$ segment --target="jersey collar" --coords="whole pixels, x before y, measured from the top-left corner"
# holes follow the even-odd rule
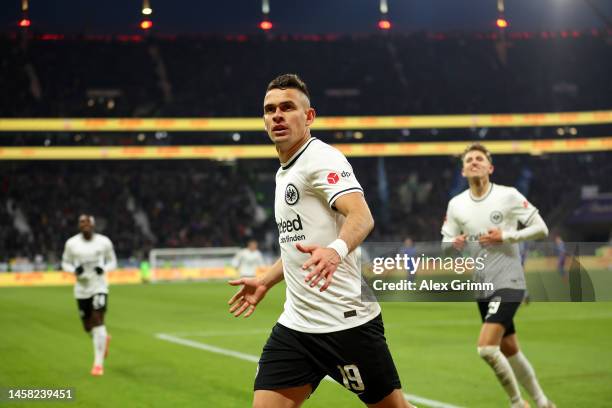
[[[471,190],[468,189],[468,194],[472,201],[476,202],[480,202],[485,200],[491,193],[493,189],[494,184],[492,183],[490,183],[490,187],[487,193],[481,198],[476,198],[472,195]]]
[[[285,163],[281,163],[281,167],[283,171],[291,167],[297,160],[308,147],[314,140],[318,140],[314,137],[311,137],[290,159]]]

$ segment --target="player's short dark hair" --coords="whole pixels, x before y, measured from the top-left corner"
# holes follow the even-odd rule
[[[274,89],[296,89],[305,94],[310,101],[310,95],[306,83],[296,74],[282,74],[274,79],[268,84],[267,91]]]
[[[487,158],[488,160],[492,165],[493,161],[492,156],[489,150],[483,145],[477,142],[475,142],[466,147],[466,148],[463,152],[460,157],[462,162],[467,154],[472,151],[477,151],[482,152]]]

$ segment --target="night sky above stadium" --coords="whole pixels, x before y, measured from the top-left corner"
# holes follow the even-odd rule
[[[68,0],[54,1],[30,0],[29,16],[32,21],[32,30],[39,32],[104,34],[133,33],[139,31],[141,0]],[[198,33],[256,33],[262,15],[260,0],[223,0],[219,1],[203,0],[151,0],[155,32],[167,34]],[[274,24],[274,32],[307,34],[316,33],[365,33],[377,30],[376,23],[379,17],[378,0],[292,0],[288,1],[270,0],[271,9],[270,18]],[[389,18],[393,23],[393,30],[400,31],[429,30],[433,31],[462,30],[487,31],[495,28],[494,23],[497,17],[496,0],[389,0]],[[600,28],[605,27],[605,22],[588,4],[589,0],[506,0],[506,17],[510,22],[512,30],[525,31]],[[20,0],[3,0],[0,9],[0,28],[2,32],[15,31],[17,22],[21,17]],[[590,0],[609,21],[612,17],[612,2],[608,0]]]

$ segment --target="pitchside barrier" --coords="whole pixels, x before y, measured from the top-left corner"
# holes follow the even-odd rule
[[[151,281],[157,282],[197,281],[214,280],[227,280],[237,278],[239,274],[234,267],[210,267],[196,268],[176,267],[151,269]],[[51,286],[68,286],[74,284],[75,278],[73,274],[65,272],[54,272],[32,271],[33,272],[0,273],[0,287]],[[136,284],[150,281],[147,277],[143,277],[140,269],[132,268],[118,269],[107,274],[109,284]],[[541,258],[530,258],[525,267],[526,273],[558,273],[558,257],[543,257]],[[580,263],[586,270],[608,271],[612,275],[612,254],[602,256],[580,256]],[[432,276],[449,274],[448,272],[438,269],[417,271],[417,276]],[[395,269],[387,272],[385,276],[394,275],[405,275],[405,271]],[[269,266],[262,266],[257,271],[257,275],[265,274]],[[571,258],[568,258],[567,264],[571,264]],[[369,268],[369,264],[364,264],[365,268]],[[364,270],[364,275],[371,273]]]
[[[163,268],[151,270],[151,277],[156,282],[187,281],[224,280],[233,279],[238,277],[237,271],[231,267],[226,268],[171,268],[167,269]],[[73,273],[63,272],[34,271],[30,272],[18,272],[12,273],[6,272],[0,273],[0,287],[52,286],[72,286],[75,282],[75,277]],[[119,284],[138,284],[151,281],[142,275],[141,269],[129,268],[127,269],[118,269],[108,273],[107,277],[110,285]],[[257,272],[258,275],[265,273],[268,267],[260,267]]]

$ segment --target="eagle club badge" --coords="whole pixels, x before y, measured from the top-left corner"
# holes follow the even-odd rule
[[[503,220],[503,216],[501,212],[499,211],[493,211],[490,215],[490,220],[495,224],[500,224],[502,221]]]
[[[298,190],[293,184],[289,183],[286,188],[285,193],[285,201],[289,206],[293,205],[297,203],[299,199],[299,192]]]

